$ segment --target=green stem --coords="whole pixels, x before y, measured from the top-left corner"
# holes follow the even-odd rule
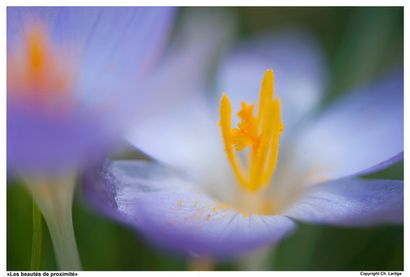
[[[74,175],[61,177],[33,178],[26,179],[31,183],[27,187],[31,192],[35,201],[42,213],[48,227],[52,241],[57,263],[60,270],[81,270],[81,265],[76,242],[75,237],[72,220],[72,203],[75,186],[75,180]]]
[[[33,271],[39,271],[41,268],[42,243],[42,218],[41,213],[34,201],[33,202],[32,211],[33,221],[33,225],[32,246],[31,260],[30,269]]]
[[[60,218],[58,219],[52,217],[48,217],[50,220],[46,220],[53,244],[54,250],[56,257],[57,262],[61,270],[81,270],[81,266],[72,222],[71,210],[64,214],[60,214]]]
[[[246,271],[266,271],[275,270],[273,263],[274,258],[276,249],[274,246],[269,248],[264,248],[255,250],[251,253],[246,256],[244,256],[238,260],[238,264],[239,270]]]
[[[194,258],[189,261],[189,270],[194,271],[211,271],[215,270],[215,263],[212,259],[203,257],[201,258]]]

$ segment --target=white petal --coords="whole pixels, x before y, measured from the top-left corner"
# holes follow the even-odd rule
[[[218,125],[217,113],[213,113],[209,107],[206,96],[207,88],[208,71],[219,50],[228,41],[232,23],[229,18],[224,14],[215,14],[211,17],[199,14],[190,15],[184,24],[180,34],[176,39],[174,47],[170,50],[164,63],[152,77],[152,82],[145,88],[146,93],[138,106],[138,116],[133,128],[127,137],[130,143],[143,151],[155,159],[196,175],[207,176],[227,166]]]

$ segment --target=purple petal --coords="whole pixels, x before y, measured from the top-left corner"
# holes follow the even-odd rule
[[[54,116],[47,112],[31,107],[13,104],[8,106],[7,117],[7,158],[9,170],[23,171],[27,174],[44,173],[51,173],[56,174],[61,170],[73,170],[84,163],[92,161],[100,156],[110,145],[114,138],[114,134],[105,128],[101,119],[95,117],[83,110],[77,109],[71,113],[58,116]]]
[[[361,176],[370,174],[381,170],[389,167],[401,161],[403,161],[404,156],[404,152],[401,152],[391,158],[381,162],[369,168],[359,172],[355,175]]]
[[[260,84],[266,69],[272,68],[275,75],[275,94],[282,99],[282,115],[286,130],[288,131],[311,110],[316,107],[323,95],[327,80],[326,67],[321,49],[313,37],[302,31],[291,30],[283,31],[263,36],[247,42],[229,56],[222,65],[218,78],[219,92],[227,92],[232,101],[233,107],[235,111],[239,110],[241,101],[257,103],[259,95]]]
[[[81,71],[78,86],[78,93],[83,99],[92,103],[96,101],[105,103],[115,101],[122,95],[129,95],[128,100],[122,102],[122,106],[135,107],[135,101],[141,98],[129,98],[133,95],[137,95],[142,86],[144,81],[152,70],[153,63],[157,61],[160,51],[165,45],[166,39],[172,25],[173,9],[158,7],[116,8],[94,8],[86,13],[93,12],[96,18],[88,35],[84,50],[81,55]]]
[[[100,209],[107,214],[107,207],[109,207],[110,215],[131,225],[157,244],[169,249],[192,255],[225,257],[276,243],[294,230],[295,226],[293,222],[285,217],[279,216],[244,215],[232,209],[222,206],[184,176],[159,165],[142,161],[117,161],[108,164],[103,173],[104,178],[99,182],[89,178],[86,183],[86,189]],[[96,194],[105,196],[95,201]]]
[[[328,224],[342,226],[367,226],[376,224],[391,223],[403,223],[403,181],[393,180],[371,180],[349,179],[340,179],[335,181],[326,182],[316,186],[307,191],[297,203],[285,213],[289,217],[306,222],[313,223]]]
[[[308,125],[304,133],[299,137],[295,153],[297,159],[301,164],[318,169],[325,178],[332,179],[364,172],[371,173],[369,168],[373,167],[372,171],[381,169],[391,164],[386,161],[396,157],[393,161],[400,159],[403,148],[403,72],[399,71],[391,74],[370,86],[357,90],[327,109],[312,125]]]

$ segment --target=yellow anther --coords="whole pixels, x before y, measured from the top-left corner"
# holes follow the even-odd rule
[[[233,169],[235,175],[238,181],[242,186],[246,186],[246,182],[242,172],[243,172],[241,166],[240,166],[232,145],[233,143],[231,134],[232,126],[231,128],[232,122],[231,118],[232,110],[230,101],[227,95],[223,94],[220,105],[220,125],[224,142],[226,152],[231,165]]]
[[[265,73],[264,78],[263,78],[261,86],[260,93],[258,116],[259,125],[261,125],[263,121],[264,114],[265,114],[269,104],[273,97],[274,91],[274,79],[273,70],[269,69],[265,71]]]
[[[282,132],[284,128],[284,126],[281,120],[280,114],[281,108],[281,103],[279,99],[275,99],[273,102],[273,108],[276,113],[274,116],[273,129],[272,137],[271,142],[268,163],[265,174],[263,177],[263,183],[268,183],[272,175],[275,171],[277,163],[278,154],[279,146],[279,139]]]
[[[272,70],[267,70],[263,79],[260,92],[260,97],[257,116],[253,114],[254,105],[241,102],[241,109],[237,114],[240,119],[237,128],[231,128],[231,104],[227,95],[222,96],[220,109],[221,117],[220,124],[226,152],[229,160],[239,184],[243,187],[251,191],[256,191],[268,183],[276,168],[279,145],[279,138],[284,127],[280,115],[280,100],[273,97],[274,78]],[[251,151],[246,166],[248,174],[244,174],[243,168],[240,164],[233,147],[234,144],[236,152],[243,150],[247,147],[251,147]]]

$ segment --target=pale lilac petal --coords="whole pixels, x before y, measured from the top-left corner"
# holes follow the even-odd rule
[[[188,179],[182,175],[156,164],[140,161],[116,161],[108,164],[103,172],[103,180],[96,182],[93,178],[86,180],[86,188],[89,196],[94,198],[94,203],[106,213],[134,227],[155,243],[163,247],[187,254],[203,256],[207,257],[211,256],[226,257],[239,254],[256,248],[275,244],[293,231],[295,227],[294,223],[285,217],[279,216],[244,215],[232,209],[221,206],[217,201],[211,198]],[[96,194],[105,196],[95,201]],[[107,207],[111,207],[107,213]]]
[[[207,18],[206,14],[195,13],[182,22],[182,28],[175,39],[175,43],[166,54],[167,59],[160,65],[145,88],[147,93],[143,95],[144,102],[136,106],[138,113],[132,129],[127,137],[130,143],[155,159],[173,166],[196,174],[207,175],[215,169],[223,167],[219,162],[223,163],[225,159],[218,124],[217,112],[213,113],[207,100],[208,84],[208,73],[220,50],[229,40],[232,21],[224,14],[211,14]]]
[[[174,12],[172,8],[155,7],[117,8],[95,9],[95,22],[88,36],[84,49],[81,54],[81,69],[77,92],[82,99],[92,103],[110,103],[118,100],[121,95],[129,95],[128,100],[120,102],[123,107],[135,107],[135,103],[139,98],[131,96],[137,95],[143,85],[143,81],[151,74],[153,64],[157,61],[160,51],[164,46],[170,29]]]
[[[323,183],[313,187],[308,191],[285,214],[290,217],[299,220],[311,223],[329,224],[340,226],[367,226],[376,224],[391,223],[403,223],[403,181],[395,180],[369,180],[353,179],[347,178]]]
[[[322,98],[327,82],[327,72],[322,50],[313,37],[306,32],[294,30],[284,30],[279,32],[261,36],[244,44],[226,58],[220,69],[218,77],[218,88],[220,92],[226,92],[232,101],[235,112],[239,109],[241,101],[257,103],[261,81],[265,71],[270,68],[275,72],[275,94],[282,99],[282,115],[286,130],[291,130],[293,126],[306,116],[308,112],[315,108]]]
[[[366,169],[373,167],[373,171],[392,164],[384,161],[396,156],[400,159],[400,154],[403,150],[403,71],[398,71],[388,75],[371,85],[353,92],[327,109],[312,125],[307,125],[306,131],[298,137],[297,145],[294,149],[295,158],[301,165],[321,171],[319,176],[330,179],[337,178],[362,172],[371,172]]]

